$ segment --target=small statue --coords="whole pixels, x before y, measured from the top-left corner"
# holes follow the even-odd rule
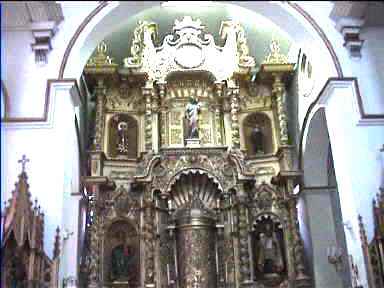
[[[284,269],[283,259],[282,256],[281,247],[276,235],[275,231],[273,231],[273,226],[268,222],[265,226],[265,233],[260,233],[260,239],[258,243],[259,250],[257,263],[258,269],[261,273],[268,274],[276,274],[281,273]]]
[[[186,107],[185,113],[185,117],[188,121],[188,135],[187,133],[189,139],[197,138],[199,137],[198,132],[198,124],[197,126],[198,120],[198,115],[200,111],[201,104],[199,103],[197,99],[191,97],[189,102]]]
[[[125,233],[121,231],[118,234],[119,244],[112,249],[111,258],[111,275],[112,281],[122,281],[127,282],[129,277],[130,269],[133,263],[134,257],[130,247],[127,245],[126,240]]]
[[[264,153],[264,149],[263,144],[264,136],[262,130],[259,126],[254,126],[256,127],[252,128],[251,136],[251,140],[253,152],[253,154],[262,154]]]
[[[121,153],[127,153],[128,151],[128,125],[126,122],[122,121],[120,122],[119,122],[117,126],[118,132],[118,138],[117,150]]]

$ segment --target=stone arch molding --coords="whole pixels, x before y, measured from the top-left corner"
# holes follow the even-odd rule
[[[115,2],[102,2],[83,22],[79,27],[73,36],[64,54],[60,68],[58,79],[67,78],[74,78],[79,79],[85,65],[98,43],[102,41],[105,37],[123,25],[132,16],[147,9],[161,5],[161,1],[140,2],[140,4],[133,2]],[[321,59],[321,66],[326,68],[321,71],[322,78],[326,79],[332,76],[342,76],[341,68],[331,44],[322,31],[318,32],[319,27],[312,19],[308,19],[308,15],[303,15],[304,11],[297,8],[297,5],[286,2],[282,3],[278,2],[261,2],[257,1],[245,2],[220,2],[214,2],[218,5],[229,5],[249,11],[257,13],[271,20],[291,37],[294,43],[299,43],[307,53],[311,59]],[[316,52],[312,47],[316,47]],[[324,49],[317,49],[320,47]]]

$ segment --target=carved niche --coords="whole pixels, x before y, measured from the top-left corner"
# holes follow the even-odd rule
[[[109,138],[108,145],[108,150],[110,157],[115,158],[137,158],[138,140],[138,125],[136,120],[132,116],[125,114],[116,114],[109,120],[108,129],[109,133],[108,134]]]
[[[272,214],[262,214],[253,222],[253,233],[252,233],[255,269],[255,278],[259,280],[261,279],[266,286],[275,286],[285,279],[287,272],[286,252],[283,229],[281,224],[276,216]]]
[[[104,277],[105,283],[110,285],[115,288],[114,284],[118,285],[125,284],[125,287],[138,287],[140,284],[140,254],[139,236],[134,226],[126,220],[120,219],[113,222],[107,231],[105,238],[103,259],[104,263]]]
[[[252,232],[251,232],[254,269],[254,276],[256,281],[261,281],[266,287],[274,287],[287,279],[288,265],[287,245],[284,226],[285,224],[283,220],[287,214],[283,205],[281,195],[270,185],[265,183],[255,186],[253,190],[254,194],[252,204]]]
[[[243,123],[243,127],[245,147],[247,151],[248,156],[257,156],[274,153],[273,136],[271,124],[271,121],[269,117],[263,113],[257,112],[250,114],[244,119]]]
[[[178,287],[200,287],[204,288],[217,287],[218,272],[216,268],[218,264],[217,260],[222,259],[222,255],[220,247],[223,244],[217,240],[219,229],[216,222],[219,220],[220,195],[221,189],[212,177],[207,175],[202,172],[190,170],[177,175],[177,179],[170,189],[171,194],[168,201],[168,207],[170,214],[169,221],[170,241],[174,243],[175,249],[168,252],[173,255],[172,260],[163,266],[169,267],[167,272],[168,282],[177,282]]]

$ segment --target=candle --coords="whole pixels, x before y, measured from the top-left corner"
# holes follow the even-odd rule
[[[225,262],[225,283],[228,283],[228,262]]]
[[[170,283],[170,268],[168,263],[167,265],[167,280],[168,286]]]

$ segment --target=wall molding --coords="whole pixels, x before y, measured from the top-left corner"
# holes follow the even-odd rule
[[[71,96],[75,106],[82,105],[85,101],[84,97],[81,93],[76,79],[48,79],[47,81],[45,94],[44,109],[43,115],[40,117],[9,117],[9,111],[2,120],[2,123],[4,123],[5,128],[49,128],[53,119],[53,110],[54,110],[52,97],[54,96],[51,89],[55,89],[55,86],[72,85],[71,89]]]
[[[365,112],[360,91],[358,81],[356,77],[342,77],[344,78],[330,77],[326,82],[316,98],[310,105],[305,115],[301,131],[300,132],[299,155],[299,169],[301,170],[303,166],[303,148],[305,132],[309,127],[310,121],[312,117],[317,110],[321,105],[325,105],[325,103],[331,92],[336,86],[345,85],[345,87],[351,87],[354,95],[354,99],[351,99],[356,102],[358,118],[355,125],[364,126],[369,125],[384,126],[384,114],[369,114]]]

